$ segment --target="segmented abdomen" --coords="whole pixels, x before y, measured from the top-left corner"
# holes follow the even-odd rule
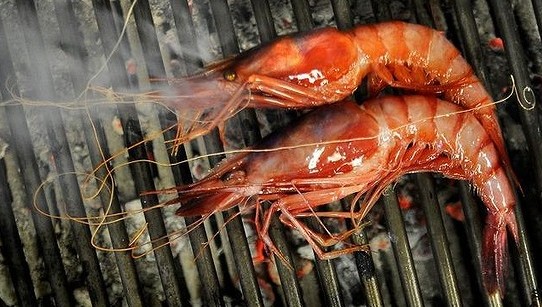
[[[508,210],[514,206],[515,201],[510,183],[502,162],[503,157],[499,155],[496,146],[483,126],[471,112],[452,103],[428,96],[411,96],[393,97],[389,96],[365,102],[363,107],[369,112],[374,114],[378,121],[386,123],[388,134],[393,135],[399,143],[398,148],[426,148],[429,153],[441,157],[441,161],[446,161],[447,165],[442,168],[444,175],[469,180],[475,187],[481,198],[489,210]],[[446,169],[453,169],[454,173],[446,173]],[[400,165],[401,168],[409,165]]]

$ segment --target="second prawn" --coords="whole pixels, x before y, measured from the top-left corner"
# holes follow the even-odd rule
[[[432,97],[420,96],[388,97],[366,101],[361,107],[351,102],[343,102],[322,107],[308,114],[292,126],[265,139],[260,145],[226,159],[205,178],[196,183],[169,190],[180,195],[170,203],[181,202],[181,206],[177,213],[182,216],[206,216],[238,205],[245,209],[256,208],[259,213],[256,220],[260,238],[272,252],[280,257],[281,253],[275,246],[268,233],[272,216],[277,213],[283,223],[300,231],[320,258],[332,258],[347,252],[365,250],[366,246],[348,246],[344,249],[324,253],[321,245],[332,245],[349,236],[352,232],[332,235],[315,232],[303,223],[302,217],[313,216],[351,219],[357,226],[377,200],[384,188],[404,174],[416,172],[438,172],[450,178],[469,180],[486,206],[488,213],[483,239],[483,262],[484,283],[489,292],[503,291],[507,249],[507,228],[518,241],[518,235],[514,212],[515,201],[514,194],[495,143],[475,116],[457,105]],[[360,206],[352,204],[350,212],[330,212],[318,210],[323,205],[343,198],[354,193],[363,196]],[[271,207],[265,211],[260,204],[264,201],[271,201]]]

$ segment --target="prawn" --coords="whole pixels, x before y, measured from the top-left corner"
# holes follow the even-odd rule
[[[418,172],[436,172],[453,179],[468,180],[474,187],[487,209],[487,217],[483,237],[483,278],[486,289],[491,293],[504,290],[505,267],[507,258],[507,228],[518,242],[518,233],[514,212],[515,200],[513,190],[502,164],[496,144],[475,116],[458,105],[430,96],[386,96],[366,101],[361,107],[350,101],[324,106],[309,113],[287,129],[266,137],[258,146],[231,156],[219,164],[207,177],[193,184],[173,188],[169,192],[178,194],[178,198],[169,203],[182,203],[176,214],[183,216],[206,216],[239,205],[243,211],[251,208],[256,209],[256,219],[259,236],[273,254],[281,256],[268,234],[271,217],[276,213],[284,224],[298,229],[320,258],[329,259],[349,252],[366,250],[366,246],[347,246],[342,249],[324,252],[321,247],[334,245],[348,237],[356,229],[338,234],[316,232],[303,223],[302,218],[312,216],[351,219],[357,227],[380,196],[384,188],[404,174]],[[317,211],[323,205],[343,198],[357,192],[356,200],[360,200],[359,206],[352,202],[350,211],[340,212]],[[260,209],[262,201],[271,201],[270,207],[265,210]],[[260,219],[258,211],[264,211]]]
[[[421,25],[394,21],[368,25],[360,25],[350,30],[342,31],[335,28],[324,28],[291,36],[286,36],[232,58],[210,66],[203,73],[174,82],[172,89],[156,94],[165,105],[176,111],[180,120],[189,119],[190,124],[179,124],[174,147],[191,139],[205,134],[213,128],[222,126],[226,120],[245,107],[262,108],[287,108],[291,109],[310,108],[343,100],[352,94],[366,77],[370,93],[374,96],[386,85],[422,93],[441,93],[444,99],[457,103],[468,109],[472,109],[476,117],[486,129],[511,175],[513,175],[495,110],[494,101],[474,73],[471,67],[454,46],[441,32]]]

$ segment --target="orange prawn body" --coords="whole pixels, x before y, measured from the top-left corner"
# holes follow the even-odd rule
[[[243,208],[259,208],[260,201],[266,200],[272,203],[258,223],[259,235],[273,253],[280,255],[269,236],[268,231],[272,215],[278,213],[282,222],[299,230],[321,258],[332,258],[346,252],[364,250],[363,246],[351,246],[342,250],[324,253],[320,246],[334,244],[341,240],[342,235],[332,238],[316,233],[303,224],[301,217],[312,215],[352,219],[356,225],[373,206],[384,188],[404,174],[416,172],[437,172],[451,178],[468,180],[475,188],[488,210],[487,222],[483,237],[484,281],[488,291],[503,290],[506,253],[506,228],[510,230],[516,240],[518,236],[514,213],[515,201],[511,185],[502,164],[496,145],[476,117],[459,106],[434,97],[418,96],[389,97],[371,99],[360,106],[350,102],[342,102],[322,107],[308,114],[292,126],[280,133],[273,134],[252,150],[237,154],[225,160],[205,178],[194,184],[175,188],[180,197],[173,202],[183,202],[177,213],[182,216],[207,215],[239,205]],[[360,206],[353,205],[350,212],[312,211],[318,207],[354,193],[364,194]]]
[[[198,120],[201,124],[179,133],[176,145],[204,134],[214,127],[222,125],[228,118],[244,107],[297,108],[310,108],[343,100],[352,94],[359,86],[364,78],[368,78],[369,92],[375,94],[387,85],[423,93],[442,93],[445,99],[472,110],[488,132],[506,166],[510,165],[492,99],[467,62],[441,32],[419,25],[395,21],[369,25],[361,25],[346,31],[330,28],[324,28],[291,36],[286,36],[230,59],[212,66],[200,75],[180,80],[171,92],[172,98],[166,100],[166,104],[182,113],[192,109],[199,110],[198,114],[206,114]],[[188,94],[187,99],[181,97]]]

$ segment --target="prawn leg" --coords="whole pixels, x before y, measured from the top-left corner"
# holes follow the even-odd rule
[[[246,101],[245,86],[241,86],[224,105],[220,108],[218,113],[211,116],[211,120],[206,120],[205,118],[193,121],[193,124],[185,132],[182,124],[178,124],[175,140],[173,140],[172,153],[176,155],[180,146],[186,142],[209,133],[213,128],[217,127],[219,128],[220,138],[224,141],[225,139],[224,134],[225,128],[224,130],[225,121],[232,117],[245,107],[241,104]],[[183,118],[182,113],[183,109],[177,111],[177,116],[181,121]],[[196,118],[207,117],[200,110]]]
[[[451,89],[460,88],[469,84],[468,77],[472,75],[472,71],[466,71],[463,77],[461,77],[456,80],[448,81],[444,84],[438,84],[437,80],[429,80],[424,76],[425,72],[421,69],[408,70],[408,67],[396,65],[393,69],[388,68],[385,64],[379,63],[375,63],[373,66],[373,70],[369,77],[368,90],[371,96],[374,96],[383,90],[387,86],[391,86],[391,87],[428,93],[439,93]],[[436,84],[430,84],[433,82],[437,82]]]
[[[322,103],[315,103],[322,100],[321,95],[315,89],[302,86],[278,79],[262,75],[255,74],[250,76],[247,81],[249,90],[250,88],[279,99],[271,100],[265,100],[264,106],[279,108],[304,108],[316,106]],[[262,106],[258,104],[258,99],[253,99],[249,96],[250,100],[249,107],[257,108]],[[254,95],[254,97],[261,96],[259,95]]]
[[[362,245],[360,246],[352,246],[344,248],[340,250],[330,251],[323,251],[321,243],[330,243],[327,239],[311,230],[310,228],[300,221],[292,211],[295,208],[313,208],[330,202],[334,200],[329,198],[336,198],[338,193],[337,189],[330,189],[328,190],[315,191],[302,194],[297,194],[288,196],[273,202],[264,214],[263,223],[259,229],[259,235],[262,240],[274,254],[278,253],[280,259],[284,258],[277,249],[269,235],[269,231],[272,217],[275,213],[280,212],[280,218],[282,222],[289,226],[298,230],[311,246],[318,257],[325,260],[332,259],[344,254],[356,251],[366,251],[367,247]],[[360,190],[355,187],[350,187],[353,191]],[[347,233],[343,236],[348,237],[352,233]],[[345,196],[351,193],[346,192]]]
[[[315,232],[306,225],[297,219],[295,215],[288,211],[285,203],[279,200],[272,205],[266,214],[264,226],[260,233],[260,236],[263,242],[273,251],[277,252],[277,249],[269,236],[268,229],[268,223],[275,212],[280,211],[281,213],[280,218],[282,222],[289,226],[298,230],[308,242],[319,259],[326,260],[330,260],[349,253],[367,251],[368,249],[367,245],[354,245],[331,251],[325,251],[323,247],[331,246],[346,239],[359,229],[357,228],[352,229],[336,236],[332,235],[326,235]]]
[[[301,222],[300,223],[311,237],[312,236],[319,245],[325,247],[329,247],[338,244],[339,242],[343,242],[350,237],[364,226],[370,223],[368,222],[360,225],[351,229],[344,231],[340,233],[330,233],[324,226],[326,233],[320,233],[312,229],[308,226]],[[325,217],[342,218],[346,219],[351,218],[350,212],[316,212],[313,214],[291,214],[297,219],[300,217]],[[282,215],[280,215],[279,218],[286,226],[293,228],[295,226],[287,219]],[[321,215],[318,213],[330,213],[330,216],[325,215]]]

